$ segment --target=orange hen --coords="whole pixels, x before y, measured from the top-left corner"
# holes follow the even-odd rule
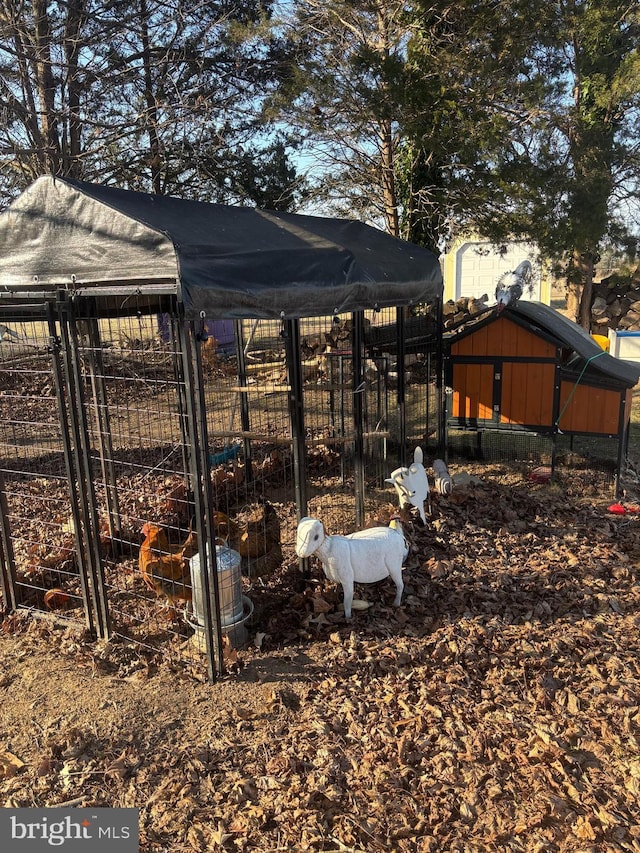
[[[183,544],[177,549],[172,551],[165,532],[160,526],[148,522],[142,529],[145,538],[140,548],[139,559],[139,566],[142,577],[146,586],[159,595],[163,595],[172,606],[176,599],[189,601],[192,597],[189,560],[197,551],[197,536],[192,530]]]

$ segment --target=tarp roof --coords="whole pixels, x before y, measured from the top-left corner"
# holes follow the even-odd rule
[[[66,179],[45,176],[38,179],[0,215],[0,293],[78,289],[140,286],[141,291],[159,284],[174,287],[188,317],[273,319],[313,316],[434,301],[442,295],[442,274],[435,254],[359,222],[204,203],[142,193]]]
[[[630,387],[638,383],[640,376],[640,365],[617,358],[604,351],[586,330],[560,312],[544,304],[533,301],[519,301],[513,306],[509,306],[508,310],[527,320],[532,327],[539,325],[576,353],[581,359],[589,362],[589,369],[618,380]]]

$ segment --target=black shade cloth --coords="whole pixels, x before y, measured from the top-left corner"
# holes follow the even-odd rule
[[[318,316],[349,311],[432,302],[442,296],[442,273],[434,253],[356,221],[291,214],[199,202],[141,193],[67,179],[41,176],[0,215],[0,292],[37,290],[78,289],[136,284],[143,290],[160,282],[174,287],[188,317],[248,318],[268,319]]]

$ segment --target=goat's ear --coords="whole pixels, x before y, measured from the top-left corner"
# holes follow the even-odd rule
[[[418,447],[415,448],[414,455],[414,462],[422,464],[423,462],[423,453],[422,448],[418,446]]]

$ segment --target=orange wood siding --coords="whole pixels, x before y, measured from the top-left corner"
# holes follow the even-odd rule
[[[457,418],[476,419],[491,419],[493,415],[493,391],[494,369],[492,364],[453,364],[453,379],[452,416]]]
[[[456,342],[452,343],[451,350],[452,356],[522,357],[554,359],[556,354],[555,346],[535,334],[504,317],[500,318]]]
[[[502,369],[501,402],[500,419],[501,423],[548,427],[553,426],[553,406],[555,366],[551,364],[529,363],[513,363],[505,362]]]
[[[617,434],[619,423],[620,391],[614,390],[609,390],[587,385],[580,385],[576,386],[570,382],[562,381],[561,387],[559,429],[566,431],[577,431],[581,432]],[[571,400],[566,404],[571,394]]]

